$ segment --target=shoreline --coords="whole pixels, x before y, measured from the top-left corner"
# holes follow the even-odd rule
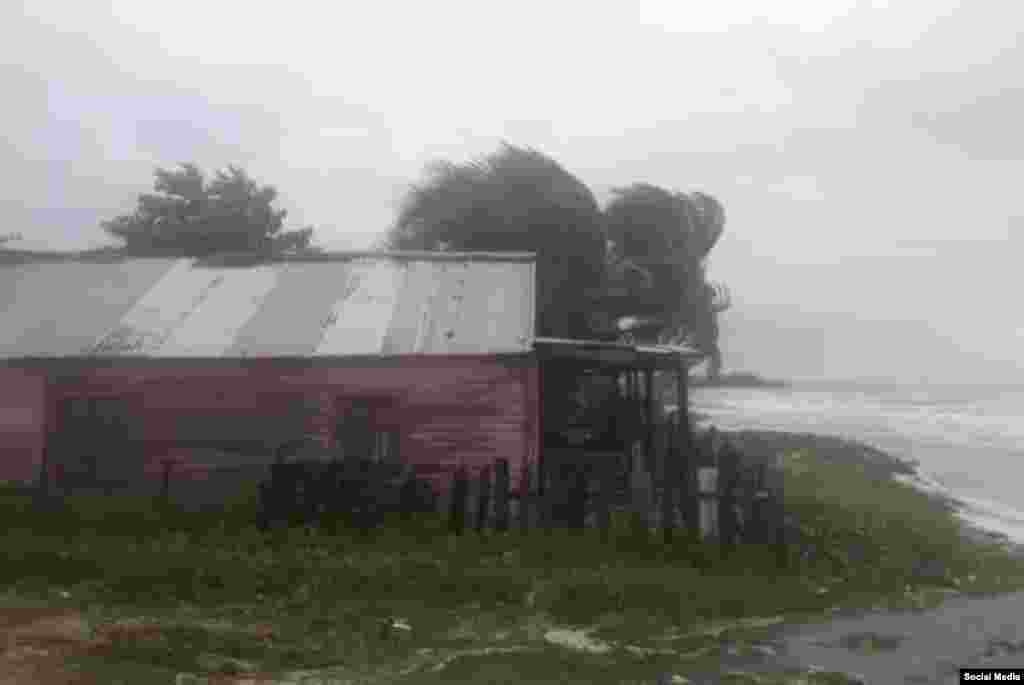
[[[748,462],[770,464],[783,455],[798,450],[812,450],[817,457],[826,461],[862,465],[870,475],[889,478],[905,484],[926,495],[939,507],[954,512],[959,520],[965,540],[977,543],[1001,545],[1014,556],[1024,559],[1024,542],[1018,542],[1003,533],[988,529],[968,519],[969,505],[922,472],[918,461],[899,458],[868,444],[852,439],[823,434],[749,429],[745,430],[720,430],[721,435],[731,440],[743,453]],[[703,416],[697,420],[704,426],[710,425]]]

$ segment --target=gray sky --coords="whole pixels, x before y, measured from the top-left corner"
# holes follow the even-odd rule
[[[80,247],[105,241],[95,219],[132,207],[136,194],[150,189],[152,168],[192,160],[209,169],[236,162],[280,189],[296,225],[312,223],[324,247],[365,247],[393,219],[396,200],[432,158],[461,160],[493,150],[501,138],[549,153],[604,197],[608,188],[640,181],[715,194],[727,206],[726,234],[712,256],[710,273],[733,289],[735,306],[723,319],[727,365],[795,377],[889,377],[913,380],[1024,380],[1024,312],[1016,297],[1024,284],[1017,262],[1024,252],[1024,210],[1017,199],[1024,166],[1022,10],[1004,0],[873,2],[784,0],[771,4],[722,0],[710,3],[477,2],[272,3],[123,1],[78,3],[37,1],[1,4],[0,78],[6,87],[0,162],[8,186],[0,205],[27,246]]]

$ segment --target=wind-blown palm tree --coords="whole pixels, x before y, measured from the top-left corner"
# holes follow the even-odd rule
[[[428,166],[426,180],[412,187],[384,244],[391,249],[490,251],[536,251],[538,258],[538,336],[587,338],[592,331],[584,290],[602,287],[604,275],[605,243],[600,210],[591,190],[559,164],[540,152],[503,143],[498,151],[479,160],[461,164],[442,162]]]
[[[706,277],[706,259],[724,231],[725,213],[721,205],[715,198],[703,193],[686,194],[667,190],[647,184],[636,184],[616,190],[604,213],[607,234],[616,247],[609,273],[621,280],[625,273],[641,270],[655,285],[653,290],[631,302],[627,299],[621,303],[618,313],[632,305],[635,310],[629,335],[636,340],[652,342],[690,342],[709,356],[709,370],[714,374],[721,364],[718,340],[717,314],[729,306],[728,291],[708,283]]]

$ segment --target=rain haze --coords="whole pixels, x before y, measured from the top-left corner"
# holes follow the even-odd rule
[[[1024,279],[1018,266],[1024,213],[1016,197],[1024,163],[1021,10],[1006,2],[779,2],[766,14],[761,3],[519,3],[498,9],[487,3],[397,3],[272,5],[182,2],[169,6],[138,2],[5,4],[0,13],[5,32],[3,68],[5,133],[0,159],[8,189],[1,201],[9,227],[25,236],[18,246],[69,249],[106,243],[99,221],[132,208],[138,193],[150,190],[153,168],[193,160],[205,169],[237,164],[280,189],[292,225],[315,225],[317,244],[327,248],[369,247],[393,221],[401,195],[432,159],[465,160],[492,151],[500,140],[537,148],[561,163],[605,199],[610,188],[635,182],[713,193],[727,209],[726,233],[710,259],[709,274],[732,288],[734,305],[722,318],[725,366],[792,378],[991,383],[1024,381],[1024,320],[1015,299]]]
[[[750,0],[594,2],[313,2],[0,0],[3,139],[0,154],[0,494],[0,683],[233,682],[953,683],[959,666],[1021,666],[1024,639],[1024,209],[1019,198],[1024,169],[1024,4],[998,0]]]

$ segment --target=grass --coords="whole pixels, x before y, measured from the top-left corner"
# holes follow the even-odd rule
[[[610,543],[569,531],[450,536],[439,518],[424,518],[405,526],[391,525],[367,539],[344,527],[332,534],[296,529],[263,534],[251,526],[254,502],[252,492],[238,498],[221,517],[157,510],[150,501],[72,499],[63,511],[40,515],[26,495],[0,491],[0,518],[8,526],[0,539],[6,553],[0,580],[10,602],[32,599],[81,610],[95,627],[135,618],[160,626],[148,639],[117,639],[107,649],[82,658],[80,668],[104,675],[104,681],[173,682],[173,673],[249,670],[276,672],[326,668],[371,682],[652,682],[659,672],[689,673],[717,667],[721,644],[763,639],[771,629],[744,621],[752,617],[803,618],[837,607],[869,607],[882,602],[925,603],[930,591],[1002,592],[1024,587],[1024,567],[996,546],[964,542],[954,513],[925,495],[860,466],[819,459],[798,450],[785,458],[787,510],[801,521],[805,546],[818,552],[784,572],[776,569],[773,550],[746,545],[724,559],[714,547],[681,536],[668,548],[656,537],[638,539],[625,518],[616,518]],[[544,634],[553,628],[578,629],[610,646],[603,654],[567,649],[545,643]],[[932,572],[921,574],[921,561],[930,561]]]

